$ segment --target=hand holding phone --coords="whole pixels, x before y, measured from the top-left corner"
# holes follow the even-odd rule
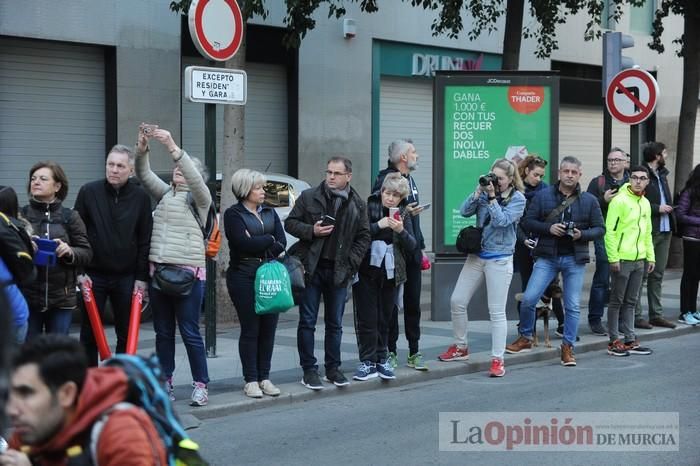
[[[328,215],[324,215],[321,220],[321,226],[326,227],[335,225],[336,219],[333,217]]]
[[[426,210],[430,208],[431,207],[431,203],[427,203],[423,205],[419,205],[418,208],[422,210]]]
[[[389,217],[394,219],[396,220],[400,220],[400,211],[398,207],[390,207],[389,210]]]

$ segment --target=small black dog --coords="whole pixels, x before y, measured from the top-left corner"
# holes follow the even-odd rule
[[[562,295],[562,290],[557,279],[554,279],[547,288],[537,304],[536,309],[536,317],[535,324],[533,328],[533,346],[538,346],[539,342],[537,334],[537,319],[542,318],[544,330],[544,341],[545,347],[549,348],[553,347],[551,345],[549,331],[549,317],[552,310],[552,299],[559,299]],[[514,298],[518,301],[522,300],[523,293],[517,293]]]

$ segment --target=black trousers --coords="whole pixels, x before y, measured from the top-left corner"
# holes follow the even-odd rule
[[[397,292],[395,280],[386,279],[383,274],[367,275],[360,273],[358,282],[353,285],[353,301],[354,321],[360,361],[381,362],[385,361],[387,357],[388,325],[395,303]]]
[[[422,278],[421,264],[413,261],[407,260],[406,266],[407,280],[404,284],[403,302],[404,308],[404,323],[406,338],[408,342],[410,355],[416,354],[419,350],[420,328],[420,320],[421,314],[420,301]],[[393,306],[389,327],[388,347],[389,351],[396,353],[397,342],[399,336],[398,313],[398,307]]]
[[[698,309],[696,303],[700,278],[700,268],[697,266],[700,261],[700,241],[693,241],[683,240],[683,270],[680,287],[680,310],[681,316],[687,312],[694,312]]]
[[[92,288],[95,300],[100,316],[104,324],[106,302],[109,297],[114,317],[114,325],[117,338],[116,353],[124,353],[126,349],[132,295],[135,280],[133,275],[116,276],[92,272],[88,273],[92,281]],[[82,320],[81,325],[80,340],[85,350],[90,368],[98,365],[98,351],[91,325],[83,303],[80,298]]]
[[[246,383],[253,382],[258,382],[269,379],[276,329],[279,317],[278,313],[272,314],[259,315],[255,313],[255,297],[254,282],[258,264],[254,266],[243,264],[240,268],[236,267],[227,271],[227,285],[229,294],[236,309],[240,324],[239,353],[242,366],[242,372]]]

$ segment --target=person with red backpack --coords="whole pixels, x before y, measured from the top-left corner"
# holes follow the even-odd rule
[[[591,332],[596,335],[605,336],[607,332],[601,321],[609,298],[610,280],[609,264],[606,252],[604,238],[594,239],[595,258],[595,270],[590,291],[588,309],[588,321]],[[608,205],[617,194],[620,187],[629,181],[629,173],[626,168],[628,159],[626,153],[618,147],[613,147],[607,155],[607,166],[601,175],[593,178],[589,184],[587,191],[597,198],[604,220],[607,213]]]

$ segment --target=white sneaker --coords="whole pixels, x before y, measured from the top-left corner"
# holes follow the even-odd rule
[[[245,384],[245,385],[243,390],[246,396],[253,398],[263,398],[263,393],[260,388],[257,382],[249,382]]]
[[[259,387],[263,394],[274,397],[279,396],[281,392],[279,388],[274,385],[268,378],[259,383]]]
[[[191,406],[206,406],[208,403],[208,391],[207,387],[204,383],[198,382],[192,382],[193,390],[191,397]]]
[[[692,315],[693,317],[700,322],[700,311],[696,311],[692,313]]]
[[[695,326],[699,324],[700,324],[700,321],[696,319],[692,313],[688,312],[687,311],[684,315],[679,318],[679,322],[688,325]]]

